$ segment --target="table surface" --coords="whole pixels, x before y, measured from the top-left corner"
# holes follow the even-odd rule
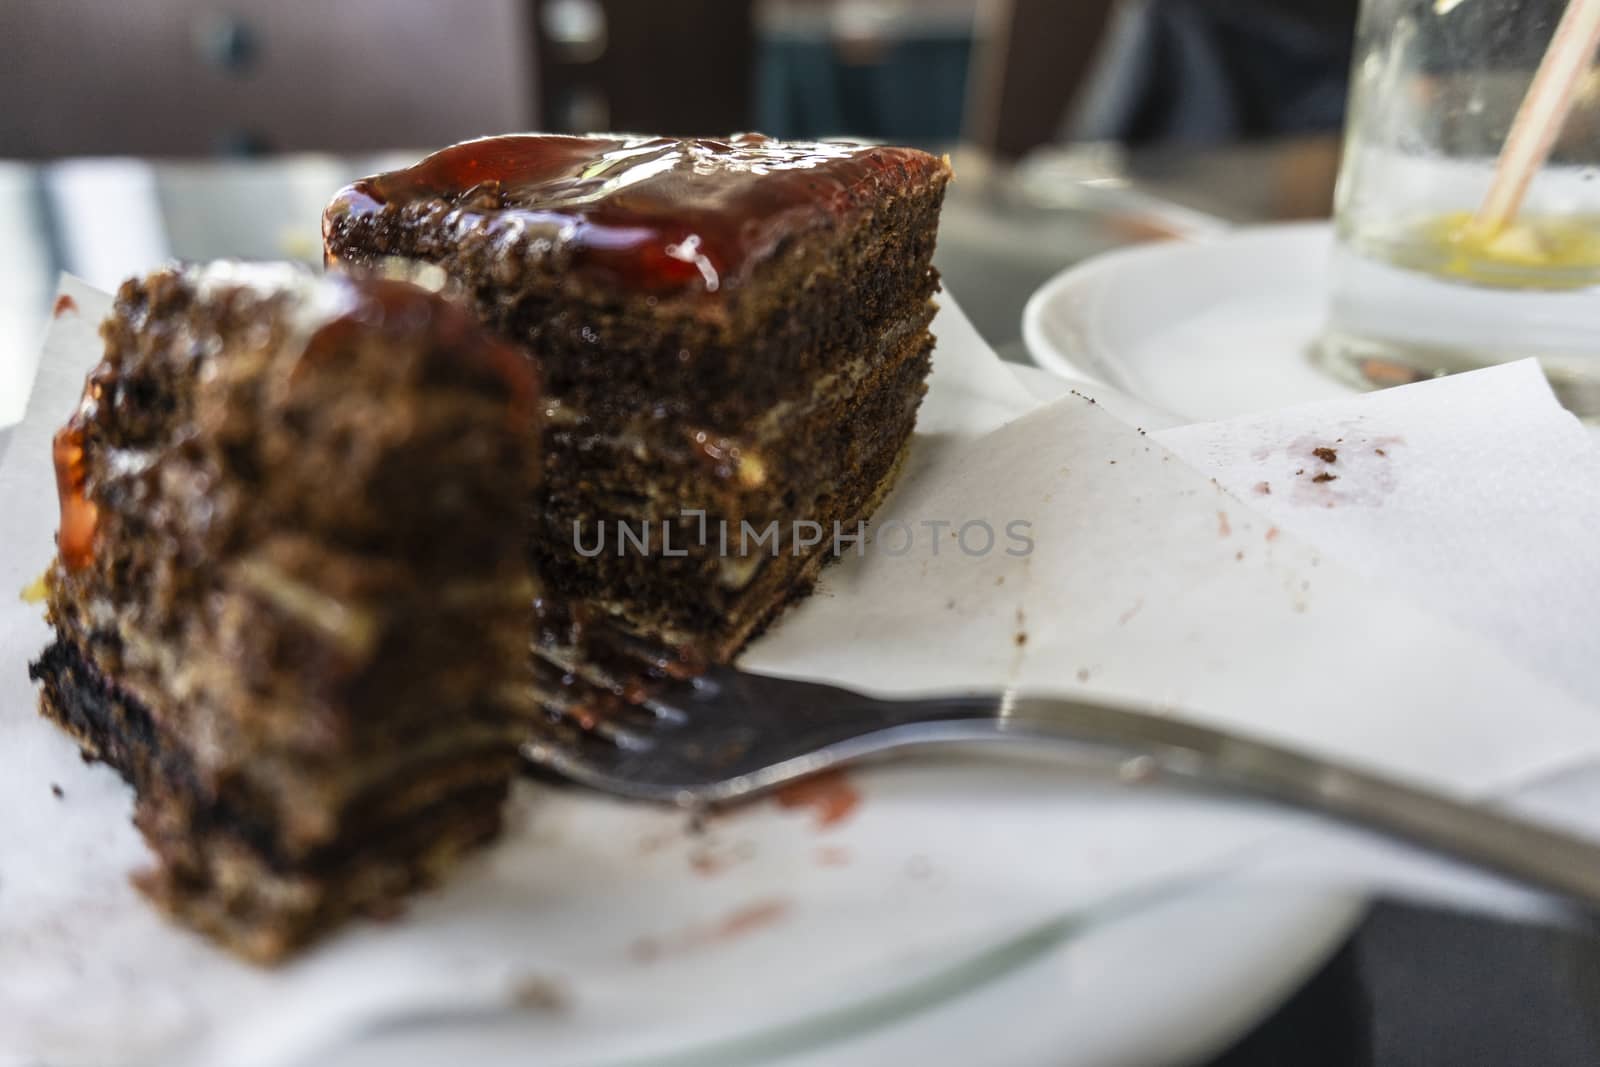
[[[1470,1067],[1506,1064],[1576,1067],[1600,1062],[1600,939],[1591,934],[1509,923],[1397,903],[1380,903],[1352,939],[1302,991],[1213,1067],[1295,1064],[1299,1067]],[[1016,169],[1000,169],[958,151],[936,259],[948,288],[1003,357],[1028,362],[1019,332],[1026,297],[1049,277],[1087,256],[1146,237],[1194,234],[1210,227],[1326,213],[1338,147],[1320,139],[1204,152],[1184,151],[1122,155],[1094,148],[1054,153]],[[0,162],[0,363],[0,390],[12,388],[37,352],[58,271],[71,271],[104,288],[170,258],[205,259],[227,256],[320,262],[318,216],[331,192],[354,178],[415,158],[416,153],[356,158],[301,156],[255,161],[78,160],[36,165]]]

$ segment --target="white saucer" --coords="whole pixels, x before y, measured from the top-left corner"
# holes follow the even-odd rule
[[[1028,351],[1041,366],[1064,377],[1102,382],[1189,421],[1207,421],[1352,393],[1353,389],[1313,367],[1307,353],[1323,322],[1332,231],[1326,222],[1247,228],[1207,242],[1145,245],[1099,256],[1059,274],[1034,294],[1024,311],[1023,332]]]

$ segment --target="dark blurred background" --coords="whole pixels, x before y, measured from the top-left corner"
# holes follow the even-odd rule
[[[1339,123],[1355,0],[450,0],[116,0],[5,0],[0,9],[0,157],[32,159],[77,155],[199,156],[413,148],[513,129],[638,131],[707,135],[756,128],[779,137],[855,136],[943,147],[964,140],[1008,158],[1062,140],[1198,144],[1335,130]]]
[[[167,256],[318,259],[318,208],[341,183],[463,138],[518,130],[715,134],[754,129],[783,138],[883,139],[951,153],[958,178],[946,200],[937,262],[951,291],[1004,358],[1026,360],[1019,320],[1027,296],[1062,267],[1135,240],[1210,237],[1228,224],[1329,214],[1357,0],[395,0],[0,0],[0,237],[0,266],[35,280],[1,304],[32,338],[56,270],[69,269],[104,287]]]

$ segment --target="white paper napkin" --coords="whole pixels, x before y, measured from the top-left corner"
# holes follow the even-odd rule
[[[1600,617],[1600,455],[1593,436],[1560,407],[1534,360],[1529,360],[1352,399],[1318,402],[1260,415],[1166,430],[1157,439],[1278,524],[1325,550],[1329,556],[1488,638],[1586,700],[1600,703],[1600,656],[1594,655]]]
[[[413,1014],[518,1010],[535,1018],[540,1063],[572,1065],[690,1046],[867,997],[1070,910],[1247,866],[1285,836],[1282,817],[1255,807],[1109,793],[1034,764],[947,758],[856,773],[860,810],[837,825],[821,825],[812,812],[758,804],[690,835],[678,816],[531,785],[518,786],[506,840],[392,925],[357,924],[307,956],[273,972],[243,966],[157,916],[126,883],[147,856],[128,820],[129,792],[107,768],[82,766],[71,743],[36,716],[24,668],[48,638],[37,609],[12,598],[48,560],[56,511],[47,445],[98,352],[92,325],[105,299],[68,280],[83,316],[55,322],[27,413],[0,465],[0,811],[0,1062],[272,1065],[316,1061],[333,1039]],[[1574,695],[1517,664],[1490,641],[1368,582],[1086,399],[1073,396],[1039,409],[948,302],[935,327],[942,342],[912,464],[878,520],[943,521],[939,551],[848,558],[827,573],[819,591],[750,652],[750,665],[889,689],[964,686],[1102,690],[1141,697],[1466,792],[1502,789],[1600,756],[1600,715]],[[961,554],[960,524],[1031,522],[1032,554]],[[1419,466],[1452,461],[1418,444],[1408,459]],[[1420,386],[1407,403],[1424,412],[1441,394]]]

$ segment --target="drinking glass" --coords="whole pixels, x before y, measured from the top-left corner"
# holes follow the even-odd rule
[[[1344,152],[1336,193],[1336,239],[1328,320],[1316,348],[1317,359],[1338,375],[1365,385],[1396,384],[1536,355],[1565,403],[1582,415],[1600,415],[1600,76],[1590,54],[1547,162],[1536,172],[1512,221],[1490,232],[1473,221],[1490,188],[1499,154],[1566,5],[1566,0],[1364,0],[1358,26]]]

